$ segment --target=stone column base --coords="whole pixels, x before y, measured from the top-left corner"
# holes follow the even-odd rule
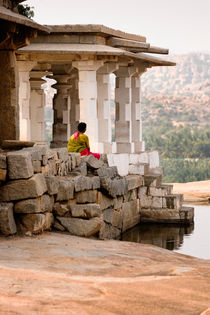
[[[50,144],[50,148],[61,148],[66,147],[67,148],[68,141],[52,141]]]
[[[132,147],[132,153],[140,153],[145,152],[145,142],[143,141],[139,141],[137,142],[133,142],[131,143]]]
[[[115,142],[112,145],[112,153],[132,153],[132,145],[131,143]]]

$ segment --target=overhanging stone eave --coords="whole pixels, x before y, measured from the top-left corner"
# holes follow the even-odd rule
[[[42,31],[49,33],[50,32],[48,28],[45,26],[43,26],[31,20],[26,17],[12,11],[2,6],[0,6],[0,19],[7,21],[7,22],[11,22],[23,25],[37,30]]]
[[[69,24],[65,25],[44,25],[49,28],[51,33],[72,33],[70,34],[77,33],[95,33],[100,34],[106,37],[112,36],[116,36],[122,38],[130,40],[134,40],[144,42],[146,42],[146,37],[140,35],[128,33],[105,26],[101,24]]]

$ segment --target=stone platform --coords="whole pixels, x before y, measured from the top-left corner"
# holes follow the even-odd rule
[[[98,314],[102,315],[113,314],[169,315],[210,314],[207,310],[210,305],[210,260],[204,260],[171,252],[154,246],[109,240],[104,241],[94,240],[56,233],[45,233],[38,236],[20,238],[18,237],[0,238],[0,276],[1,280],[0,291],[0,314],[26,314],[30,315],[41,314],[59,315]]]
[[[120,238],[122,233],[141,222],[150,222],[192,224],[194,216],[194,208],[182,207],[183,199],[182,195],[172,193],[172,185],[162,185],[162,170],[159,166],[159,160],[157,152],[144,152],[140,154],[130,154],[102,155],[100,160],[95,159],[92,155],[83,157],[76,153],[68,153],[66,148],[50,149],[46,146],[36,146],[0,154],[0,232],[5,235],[10,235],[19,232],[27,235],[40,233],[46,230],[55,229],[61,231],[67,231],[71,234],[80,236],[115,239]],[[126,175],[121,177],[123,167]],[[128,162],[123,164],[123,160]]]

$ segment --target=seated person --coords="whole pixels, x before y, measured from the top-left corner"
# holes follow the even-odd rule
[[[86,127],[87,127],[86,123],[82,122],[78,124],[78,131],[73,134],[69,139],[67,149],[68,147],[68,152],[78,152],[82,155],[80,156],[88,155],[92,154],[95,158],[100,159],[100,154],[90,152],[90,149],[89,140],[88,136],[84,134],[86,131]]]

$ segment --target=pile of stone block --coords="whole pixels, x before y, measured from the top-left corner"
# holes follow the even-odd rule
[[[181,195],[173,195],[171,185],[162,185],[162,175],[153,174],[147,167],[147,172],[141,172],[142,165],[151,165],[151,161],[146,161],[149,155],[140,154],[130,157],[130,166],[137,166],[126,176],[120,176],[116,166],[109,166],[107,155],[102,155],[100,160],[95,159],[92,155],[83,157],[76,153],[68,153],[66,148],[50,149],[46,146],[38,146],[0,154],[0,232],[5,235],[11,235],[17,232],[29,235],[52,229],[69,232],[70,234],[88,237],[93,236],[101,239],[108,238],[114,239],[120,238],[122,233],[141,222],[191,223],[193,219],[193,209],[182,207],[183,200]]]

